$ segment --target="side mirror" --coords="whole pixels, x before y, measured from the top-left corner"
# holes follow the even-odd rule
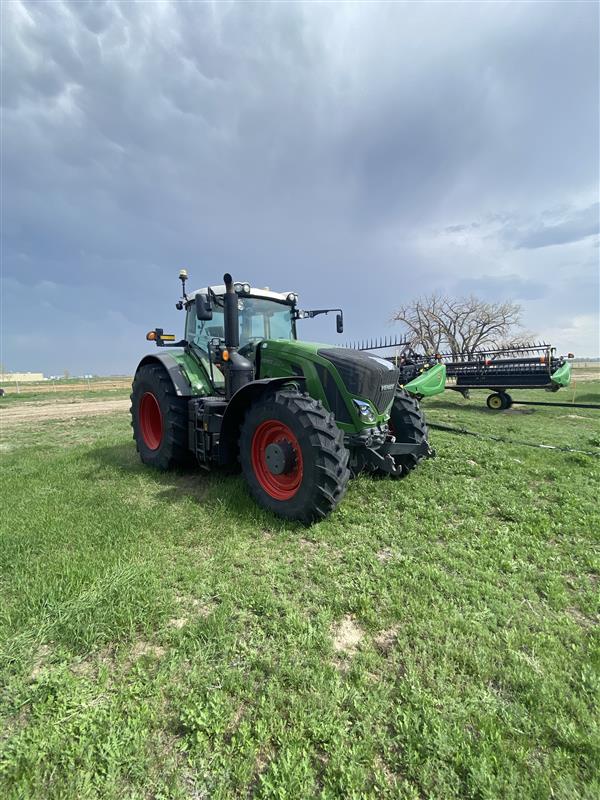
[[[336,315],[336,329],[338,334],[344,333],[343,332],[344,328],[343,321],[343,313],[341,312]]]
[[[195,302],[196,316],[198,320],[203,321],[207,321],[212,320],[213,315],[212,310],[208,305],[203,295],[197,294],[195,297]]]

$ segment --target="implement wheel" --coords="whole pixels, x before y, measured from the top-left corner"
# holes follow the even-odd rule
[[[498,392],[489,395],[486,401],[487,407],[494,411],[503,410],[511,407],[513,402],[511,396],[504,392]]]
[[[133,435],[142,462],[162,470],[188,465],[193,459],[187,445],[187,402],[185,398],[178,397],[166,370],[161,364],[153,363],[139,367],[134,379],[131,396],[131,408]]]
[[[502,410],[503,404],[502,395],[499,393],[495,393],[489,395],[486,401],[486,404],[488,408],[495,411]]]
[[[336,425],[333,415],[324,409],[320,402],[295,390],[284,389],[261,397],[249,409],[242,425],[239,445],[241,466],[251,494],[260,505],[282,517],[310,524],[323,518],[335,508],[344,495],[350,475],[348,467],[349,454],[343,444],[343,433]]]

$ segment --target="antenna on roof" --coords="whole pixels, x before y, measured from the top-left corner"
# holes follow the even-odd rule
[[[176,306],[178,310],[183,310],[183,303],[189,301],[186,292],[186,282],[188,278],[188,274],[186,269],[181,269],[178,277],[182,284],[182,300],[177,301]]]

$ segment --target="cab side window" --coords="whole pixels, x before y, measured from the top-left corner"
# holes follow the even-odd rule
[[[195,311],[192,307],[188,312],[186,322],[186,339],[193,342],[204,351],[208,354],[208,345],[211,338],[224,338],[224,323],[223,312],[218,309],[213,309],[213,319],[208,321],[198,320]]]
[[[223,338],[224,333],[223,322],[223,312],[216,309],[213,310],[213,319],[209,321],[202,321],[197,319],[194,306],[187,311],[186,324],[186,337],[187,341],[192,342],[200,349],[200,357],[207,374],[211,374],[208,355],[209,351],[209,344],[210,340],[216,337]],[[218,368],[214,364],[212,372],[215,386],[220,387],[224,386],[224,377]]]

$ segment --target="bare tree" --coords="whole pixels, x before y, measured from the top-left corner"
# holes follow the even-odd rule
[[[463,353],[471,354],[479,348],[504,346],[508,343],[515,344],[520,340],[518,332],[521,328],[522,309],[519,305],[509,301],[493,303],[489,303],[473,296],[459,299],[453,299],[438,292],[401,306],[392,317],[403,324],[411,347],[422,351],[427,355],[448,351],[454,354]]]

